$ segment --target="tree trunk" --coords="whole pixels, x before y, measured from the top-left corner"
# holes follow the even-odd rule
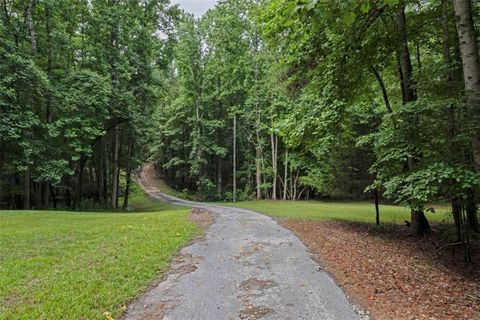
[[[77,185],[75,191],[75,197],[73,203],[72,210],[81,209],[81,205],[83,189],[84,173],[84,168],[87,160],[85,156],[82,155],[80,158],[78,173],[77,180]]]
[[[222,198],[222,182],[223,184],[222,177],[222,159],[221,157],[217,157],[217,196],[219,200]]]
[[[236,116],[234,113],[233,120],[233,202],[236,202],[236,129],[237,126],[236,121]]]
[[[42,183],[38,182],[34,182],[35,198],[35,209],[38,210],[42,208]]]
[[[47,0],[45,4],[46,25],[47,39],[47,76],[49,81],[52,82],[52,65],[53,61],[52,52],[51,21],[50,16],[50,6]],[[51,104],[51,96],[50,92],[47,92],[46,99],[46,120],[48,124],[52,121]]]
[[[130,140],[128,144],[128,160],[126,178],[126,182],[124,199],[123,208],[125,211],[128,207],[129,196],[130,190],[131,178],[132,162],[133,142]]]
[[[456,242],[462,241],[461,240],[462,236],[461,235],[461,231],[462,225],[461,221],[462,209],[462,205],[459,198],[455,197],[451,199],[452,213],[457,234],[457,237]]]
[[[453,3],[455,14],[455,19],[456,25],[463,68],[465,90],[466,92],[466,101],[476,119],[480,111],[480,60],[479,51],[473,19],[472,5],[470,0],[454,0]],[[476,135],[473,139],[472,143],[474,163],[476,170],[480,172],[480,134],[478,131]]]
[[[23,208],[26,210],[30,209],[31,205],[30,189],[30,171],[28,168],[26,172],[25,170],[24,179],[24,201]]]
[[[47,209],[49,206],[49,201],[50,197],[49,190],[49,182],[45,182],[47,181],[43,182],[43,196],[42,207],[43,209]]]
[[[116,124],[113,128],[113,157],[112,176],[112,180],[111,203],[111,207],[116,210],[118,202],[117,196],[118,198],[118,183],[119,155],[119,133],[118,124]]]
[[[56,209],[57,209],[57,198],[52,185],[53,184],[49,183],[50,194],[52,195],[53,204],[53,208]]]
[[[428,221],[424,213],[423,209],[411,209],[411,227],[413,232],[417,235],[424,235],[425,233],[429,233],[431,229]]]
[[[102,147],[103,151],[101,160],[102,164],[102,192],[104,204],[106,207],[108,203],[108,167],[109,169],[108,163],[107,142],[106,136],[105,135],[102,139]]]
[[[455,15],[455,20],[458,37],[463,69],[466,100],[468,108],[470,111],[474,121],[480,122],[480,57],[473,18],[472,5],[471,0],[453,0],[453,4]],[[476,212],[475,197],[475,190],[469,190],[469,198],[467,201],[466,211],[468,223],[474,230],[479,231],[479,224]],[[472,144],[473,164],[477,172],[480,172],[480,132],[476,132],[472,139]]]
[[[415,101],[417,97],[416,91],[414,87],[413,71],[410,54],[408,46],[407,33],[407,25],[405,13],[405,3],[402,1],[397,15],[399,31],[400,49],[400,66],[402,86],[404,90],[404,103]]]
[[[278,172],[277,167],[278,147],[278,137],[271,133],[271,137],[272,155],[272,199],[274,200],[278,199],[276,194],[277,190],[277,176]]]
[[[417,93],[414,86],[413,71],[410,54],[408,46],[407,31],[407,24],[405,12],[405,1],[402,1],[397,12],[397,18],[399,31],[400,49],[399,55],[400,73],[403,101],[404,104],[417,100]],[[411,224],[412,230],[415,234],[420,235],[430,232],[430,227],[422,209],[418,208],[411,208]],[[418,159],[419,155],[412,155],[404,165],[407,170],[412,170],[415,164]],[[412,135],[416,135],[415,125],[416,127],[416,119],[412,119],[412,124],[414,128],[410,131]]]
[[[256,199],[259,200],[262,198],[261,191],[261,149],[260,144],[259,146],[260,141],[258,141],[258,132],[257,134],[257,145],[255,149],[256,153],[255,161],[256,173]]]
[[[376,225],[380,225],[380,219],[379,202],[379,194],[378,189],[375,189],[374,194],[375,209],[376,215]]]
[[[466,213],[467,223],[470,228],[477,233],[480,232],[480,226],[477,213],[476,198],[476,194],[475,189],[471,188],[468,192],[465,209]]]
[[[37,51],[37,47],[36,30],[33,21],[32,14],[35,7],[36,1],[34,0],[30,0],[27,5],[26,12],[26,21],[30,37],[32,53],[33,56],[35,56]]]
[[[283,191],[283,195],[282,199],[285,200],[287,199],[287,191],[288,173],[288,149],[285,149],[285,153],[284,168],[284,180]]]
[[[382,92],[382,94],[384,101],[385,106],[388,112],[389,113],[393,113],[386,88],[383,80],[380,74],[372,64],[371,68],[372,72],[373,72]]]

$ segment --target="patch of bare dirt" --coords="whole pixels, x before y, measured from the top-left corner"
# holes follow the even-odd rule
[[[242,311],[241,309],[240,316],[239,314],[240,319],[249,319],[247,320],[259,319],[263,318],[267,316],[275,313],[273,309],[263,306],[259,306],[247,305]]]
[[[198,208],[193,208],[189,216],[189,219],[194,222],[201,228],[205,230],[209,228],[214,222],[214,218],[213,214],[212,214],[206,210]]]
[[[370,312],[374,319],[427,319],[431,320],[470,319],[480,319],[480,251],[478,246],[474,247],[474,262],[470,264],[463,264],[461,252],[452,257],[451,252],[444,252],[441,256],[436,253],[440,240],[435,233],[427,237],[421,238],[410,236],[405,228],[399,228],[386,232],[373,229],[364,224],[343,222],[290,220],[282,223],[288,228],[295,232],[316,256],[328,272],[332,274],[350,297]]]
[[[271,280],[263,280],[256,278],[251,278],[242,282],[239,287],[244,290],[261,290],[271,288],[279,285],[275,281]]]

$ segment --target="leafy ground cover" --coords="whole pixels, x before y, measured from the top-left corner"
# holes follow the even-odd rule
[[[404,226],[388,229],[372,228],[370,224],[341,221],[317,221],[292,219],[281,223],[295,232],[314,254],[326,270],[332,274],[350,297],[370,312],[374,319],[394,319],[398,320],[427,319],[449,320],[454,319],[480,319],[480,247],[477,240],[473,246],[474,262],[467,264],[462,262],[462,251],[459,247],[454,254],[448,250],[437,254],[437,249],[447,241],[436,232],[421,238],[411,236],[409,230]]]
[[[132,208],[152,212],[73,212],[51,211],[1,211],[0,216],[0,319],[105,319],[103,314],[106,310],[115,316],[123,312],[125,303],[137,296],[151,280],[155,279],[168,268],[170,259],[179,249],[196,235],[200,233],[200,229],[188,219],[188,209],[180,209],[150,200],[137,189],[131,200]]]
[[[331,202],[309,201],[277,201],[261,200],[259,201],[242,201],[235,203],[218,203],[222,205],[232,206],[252,210],[272,216],[276,218],[287,219],[325,220],[328,219],[375,223],[375,209],[373,204],[369,202]],[[381,222],[388,223],[403,224],[405,220],[410,220],[410,211],[408,208],[391,205],[380,205],[380,218]],[[435,213],[427,213],[428,220],[439,222],[447,222],[451,221],[451,217],[447,214],[447,210],[440,206],[436,206]]]

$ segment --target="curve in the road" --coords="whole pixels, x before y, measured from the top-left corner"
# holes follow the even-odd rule
[[[312,259],[303,243],[290,231],[282,227],[272,218],[252,211],[183,200],[163,194],[150,183],[143,171],[139,182],[151,197],[173,204],[208,209],[215,217],[215,223],[209,228],[204,239],[183,249],[172,265],[173,270],[164,281],[157,285],[129,307],[125,318],[129,320],[138,319],[192,320],[254,319],[310,319],[314,320],[329,319],[347,320],[360,319],[345,295],[328,274]]]

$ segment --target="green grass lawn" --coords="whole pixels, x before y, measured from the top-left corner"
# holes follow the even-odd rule
[[[148,284],[168,268],[171,257],[184,245],[201,232],[196,226],[187,219],[189,209],[177,208],[152,201],[137,190],[130,204],[140,209],[154,212],[113,212],[9,211],[1,211],[0,216],[0,319],[105,319],[103,313],[108,310],[114,317],[122,313],[122,305],[137,296]]]
[[[332,219],[375,223],[375,209],[373,203],[365,202],[331,202],[309,201],[276,201],[262,200],[260,201],[242,201],[235,203],[218,203],[218,204],[237,207],[252,210],[282,219],[308,219],[313,220]],[[404,220],[410,220],[410,210],[403,207],[388,205],[380,205],[380,221],[384,223],[403,223]],[[446,213],[445,208],[437,207],[434,213],[428,213],[427,216],[430,221],[438,221],[436,222],[450,221],[450,217]]]

